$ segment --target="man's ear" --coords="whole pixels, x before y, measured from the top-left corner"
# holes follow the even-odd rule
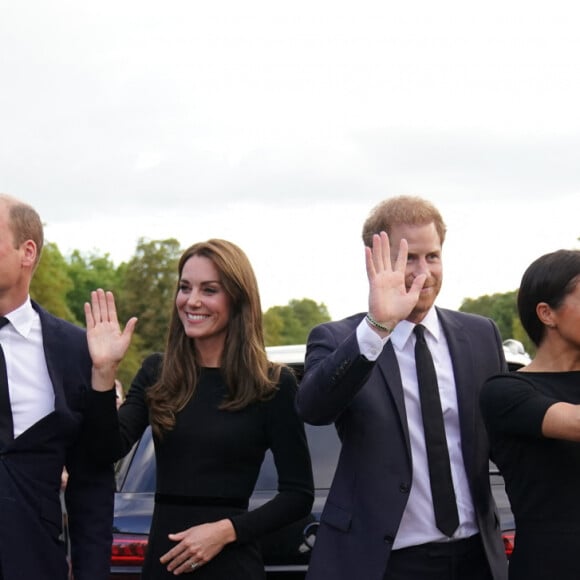
[[[31,268],[34,268],[36,264],[37,252],[37,248],[36,244],[33,240],[29,239],[22,243],[21,247],[23,254],[22,262],[24,266],[27,266]]]

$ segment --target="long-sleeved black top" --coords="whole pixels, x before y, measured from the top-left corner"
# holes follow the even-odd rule
[[[219,406],[224,400],[227,390],[220,369],[202,368],[194,395],[182,411],[176,414],[176,426],[161,439],[154,437],[157,471],[157,493],[172,496],[247,500],[253,491],[266,450],[271,448],[278,474],[278,495],[258,509],[231,517],[239,542],[252,540],[307,515],[311,508],[313,497],[313,483],[309,452],[303,426],[295,411],[296,380],[290,370],[283,369],[277,390],[271,399],[251,404],[239,411],[220,410]],[[147,357],[133,382],[125,402],[119,410],[121,445],[125,454],[141,435],[149,423],[149,412],[145,399],[146,390],[156,382],[162,361],[160,353]]]

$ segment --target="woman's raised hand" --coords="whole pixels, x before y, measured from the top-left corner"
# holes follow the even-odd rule
[[[99,289],[91,293],[91,302],[84,305],[87,333],[87,338],[89,350],[93,364],[93,378],[92,385],[94,390],[103,391],[113,389],[117,368],[129,347],[137,321],[136,317],[130,318],[122,331],[118,321],[114,296],[112,292]]]

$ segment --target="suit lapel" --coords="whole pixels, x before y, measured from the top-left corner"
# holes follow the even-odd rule
[[[398,363],[392,343],[388,341],[377,361],[377,365],[380,371],[383,375],[389,392],[394,402],[397,412],[402,432],[403,432],[406,445],[407,455],[411,465],[411,450],[408,425],[404,399],[404,395],[400,371]]]
[[[62,411],[67,407],[64,390],[64,380],[61,362],[66,356],[66,348],[64,343],[60,326],[57,319],[51,316],[37,304],[33,302],[31,303],[40,316],[43,340],[43,347],[48,371],[55,395],[55,411]]]

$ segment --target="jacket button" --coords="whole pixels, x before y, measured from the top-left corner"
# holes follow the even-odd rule
[[[410,489],[410,485],[405,483],[401,483],[399,487],[400,492],[403,493],[409,493]]]
[[[394,541],[394,537],[389,535],[386,535],[384,538],[384,542],[388,544],[392,544]]]

